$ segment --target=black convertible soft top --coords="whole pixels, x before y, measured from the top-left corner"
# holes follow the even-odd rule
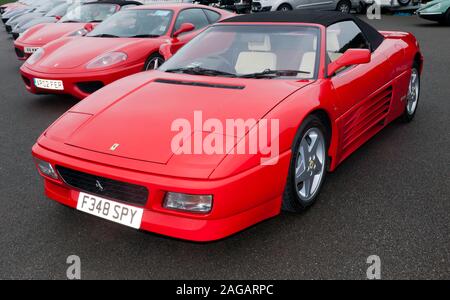
[[[318,11],[296,10],[291,11],[285,11],[265,12],[238,16],[223,20],[221,23],[237,22],[248,23],[260,23],[264,22],[275,23],[305,23],[318,24],[327,27],[336,23],[347,21],[354,21],[368,39],[373,50],[377,49],[384,40],[384,36],[378,32],[375,28],[353,15],[332,11]]]

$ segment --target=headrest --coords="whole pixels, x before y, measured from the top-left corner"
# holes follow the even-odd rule
[[[259,41],[249,41],[248,44],[248,50],[251,51],[262,51],[266,52],[271,51],[271,45],[269,36],[265,35],[264,38]]]

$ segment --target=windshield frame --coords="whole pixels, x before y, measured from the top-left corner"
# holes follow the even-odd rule
[[[253,27],[260,26],[266,26],[291,27],[312,28],[317,30],[317,39],[316,60],[315,64],[314,73],[310,78],[300,78],[292,76],[282,76],[275,78],[269,78],[271,79],[286,80],[290,81],[309,80],[314,81],[319,79],[323,77],[323,47],[325,47],[323,40],[325,27],[318,24],[306,23],[272,23],[268,22],[248,23],[238,23],[240,22],[233,23],[217,23],[212,25],[207,28],[201,33],[192,39],[187,45],[196,42],[197,39],[201,39],[204,34],[211,30],[218,27],[229,26],[233,27],[240,26],[249,26]],[[168,71],[167,64],[163,64],[158,70],[165,73],[170,73]],[[234,79],[244,79],[238,75],[234,77],[224,76],[217,75],[217,77],[227,78]],[[186,47],[182,47],[178,52],[173,55],[174,58],[177,55],[182,55],[183,51],[183,48],[187,49]],[[199,75],[195,74],[183,73],[183,75],[204,76],[209,76],[207,75]],[[258,76],[258,80],[264,79],[266,78],[259,78]],[[248,79],[255,79],[253,78],[245,78]]]

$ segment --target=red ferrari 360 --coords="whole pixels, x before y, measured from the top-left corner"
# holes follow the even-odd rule
[[[56,201],[84,212],[131,227],[187,240],[208,241],[224,238],[263,220],[276,216],[283,209],[294,212],[301,212],[315,203],[328,172],[332,171],[353,152],[396,118],[412,121],[418,106],[423,57],[414,35],[402,32],[380,32],[354,16],[337,13],[321,13],[292,11],[264,13],[233,17],[211,26],[182,48],[156,71],[144,72],[119,80],[85,99],[67,112],[43,133],[32,149],[38,170],[44,179],[46,194]]]
[[[158,53],[162,44],[170,44],[172,53],[184,45],[206,27],[218,21],[235,15],[227,11],[193,4],[163,4],[161,5],[139,6],[124,10],[112,16],[99,25],[84,37],[70,37],[62,38],[39,49],[21,68],[22,77],[28,90],[33,93],[40,94],[69,94],[82,99],[108,84],[116,80],[141,71],[154,69],[160,66],[164,61],[164,57]]]
[[[85,3],[76,7],[70,11],[56,23],[44,24],[39,24],[32,27],[23,33],[18,39],[14,41],[15,51],[19,60],[25,60],[42,47],[51,42],[66,36],[79,36],[85,34],[99,23],[124,8],[134,7],[132,6],[143,5],[139,2],[135,1],[107,0],[106,1]]]

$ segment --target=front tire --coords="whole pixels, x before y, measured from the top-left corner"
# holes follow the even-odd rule
[[[146,61],[144,67],[144,71],[147,71],[154,70],[160,67],[165,61],[163,57],[159,54],[157,53],[153,53],[155,54],[150,55],[148,59]]]
[[[315,203],[325,179],[329,162],[328,151],[330,138],[328,131],[321,119],[314,115],[307,117],[297,132],[292,148],[292,156],[286,185],[283,196],[282,209],[286,211],[295,212],[301,212]]]
[[[420,86],[421,88],[419,65],[415,62],[412,69],[411,75],[406,102],[405,110],[402,117],[403,121],[408,122],[412,121],[416,113],[420,96]]]
[[[343,0],[339,2],[336,8],[337,11],[344,13],[350,13],[352,8],[352,5],[350,1],[346,0]]]

